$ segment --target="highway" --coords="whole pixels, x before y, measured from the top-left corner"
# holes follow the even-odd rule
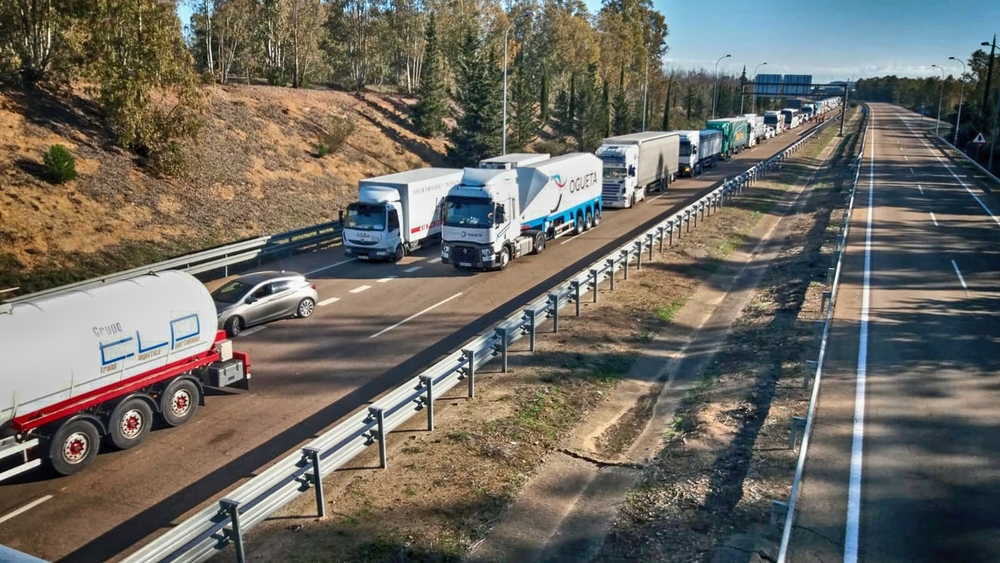
[[[249,392],[224,392],[208,397],[189,425],[152,433],[142,445],[128,451],[104,453],[83,473],[62,479],[37,472],[0,487],[0,543],[51,561],[109,561],[228,491],[274,460],[303,443],[371,399],[408,378],[607,252],[618,241],[634,235],[714,186],[796,141],[814,125],[808,124],[747,151],[694,179],[677,180],[665,194],[654,194],[632,210],[606,210],[600,226],[580,236],[552,240],[543,254],[515,260],[505,272],[465,273],[440,263],[436,246],[394,264],[369,264],[345,259],[341,247],[299,256],[264,267],[305,272],[317,285],[321,300],[313,317],[277,322],[260,329],[250,329],[234,341],[234,349],[250,353],[253,376]]]
[[[788,562],[836,561],[853,562],[1000,561],[1000,375],[1000,219],[1000,200],[985,190],[922,132],[934,124],[896,106],[872,104],[872,119],[856,197],[856,204],[816,415],[789,552]]]

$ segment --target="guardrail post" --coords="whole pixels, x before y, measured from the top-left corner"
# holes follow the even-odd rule
[[[466,360],[465,374],[468,380],[468,395],[470,399],[475,397],[475,350],[466,349],[461,351]]]
[[[593,302],[596,303],[598,302],[599,278],[599,269],[591,269],[590,272],[593,290]],[[577,316],[579,316],[579,300],[577,304],[578,309]]]
[[[320,456],[321,452],[319,449],[311,447],[305,447],[302,452],[309,457],[313,472],[310,479],[316,490],[316,501],[318,517],[325,518],[325,504],[320,465]]]
[[[624,279],[628,280],[629,276],[629,272],[630,252],[628,249],[623,249],[622,252],[624,256],[623,263],[624,275]]]
[[[552,309],[553,327],[553,332],[558,334],[559,328],[559,296],[556,294],[548,294],[548,300]]]
[[[690,232],[691,226],[691,222],[690,218],[691,214],[690,210],[685,210],[684,213],[684,221],[686,224],[686,229],[689,234]]]
[[[384,418],[384,410],[376,407],[369,407],[369,414],[375,417],[377,424],[377,434],[379,445],[380,467],[384,469],[387,467],[387,453]]]
[[[574,294],[573,298],[575,306],[575,316],[579,317],[581,314],[581,309],[582,291],[580,282],[574,280],[571,284]]]
[[[698,210],[696,209],[691,212],[691,216],[694,222],[694,227],[697,228],[698,222]]]
[[[635,244],[636,248],[635,254],[637,261],[636,269],[641,271],[642,251],[642,242],[637,240]]]
[[[835,275],[835,267],[828,267],[827,272],[827,276],[826,280],[828,285],[833,283],[833,282]]]
[[[821,312],[825,312],[830,300],[831,300],[832,292],[829,290],[822,292],[821,301]]]
[[[787,514],[788,507],[788,503],[783,501],[773,500],[772,499],[771,504],[770,523],[772,527],[778,527],[783,524]]]
[[[671,221],[669,224],[669,239],[668,246],[672,247],[675,227],[675,221]]]
[[[699,204],[699,219],[704,222],[706,210],[706,206],[704,202],[703,202]]]
[[[806,419],[802,417],[793,416],[791,422],[788,449],[794,449],[800,435],[804,434],[806,423]]]
[[[807,360],[805,363],[805,367],[803,377],[803,388],[807,388],[810,380],[815,372],[818,365],[818,360]]]
[[[536,344],[536,313],[533,309],[529,309],[525,312],[527,312],[529,319],[529,350],[534,353]]]
[[[502,373],[508,373],[508,347],[509,333],[506,328],[495,328],[494,331],[496,335],[500,338],[500,348]]]
[[[241,527],[239,519],[239,502],[228,498],[224,498],[219,501],[222,508],[228,512],[232,525],[231,530],[227,530],[228,534],[233,541],[236,553],[236,558],[239,563],[246,563],[246,559],[245,554]]]
[[[653,244],[654,234],[650,233],[646,235],[648,242],[648,255],[647,259],[652,261],[653,257]]]
[[[609,271],[610,290],[613,292],[615,289],[615,258],[610,258],[605,261]]]
[[[658,252],[662,254],[664,248],[663,243],[664,245],[664,235],[665,227],[658,227],[658,236],[659,248]]]
[[[433,379],[429,376],[420,376],[420,382],[426,389],[426,397],[423,398],[423,401],[428,410],[427,413],[427,419],[428,431],[434,431],[434,419],[433,396]]]

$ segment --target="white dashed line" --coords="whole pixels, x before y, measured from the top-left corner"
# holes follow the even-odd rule
[[[935,226],[939,226],[939,225],[933,212],[930,212],[930,216],[931,216],[933,223],[934,221]]]
[[[371,286],[369,285],[364,285],[353,289],[349,291],[350,293],[355,294],[359,293],[371,288]]]
[[[924,192],[924,191],[921,185],[918,185],[918,188],[920,191],[922,195]]]
[[[241,337],[245,337],[257,333],[266,329],[268,327],[265,325],[261,325],[243,331],[238,335]]]
[[[323,300],[318,303],[318,306],[322,307],[336,302],[340,300],[340,298],[338,297],[332,297],[327,299]]]
[[[908,156],[904,155],[904,158],[907,162],[908,160]]]
[[[959,269],[955,260],[951,260],[952,265],[963,288],[968,295],[968,288],[966,283]]]
[[[333,264],[326,266],[310,271],[306,272],[306,276],[314,274],[319,272],[337,267],[350,262],[354,261],[356,259],[352,258],[337,262]]]
[[[911,166],[911,168],[909,168],[910,172],[915,175],[915,171],[914,171]]]
[[[433,264],[440,263],[442,259],[439,257],[429,260],[429,263]]]
[[[0,523],[5,522],[43,503],[52,498],[52,495],[46,495],[27,504],[1,517],[0,518]]]
[[[377,280],[377,283],[385,283],[397,278],[397,276],[388,276]]]
[[[434,309],[462,295],[461,291],[413,315],[370,336],[370,338],[375,338],[400,326]]]
[[[415,267],[411,267],[404,270],[405,273],[412,273],[417,271],[421,269],[423,267],[419,266],[413,266]]]

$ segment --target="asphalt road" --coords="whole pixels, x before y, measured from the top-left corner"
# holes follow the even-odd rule
[[[920,116],[891,105],[872,104],[873,119],[860,178],[850,237],[815,421],[789,554],[789,562],[836,561],[855,562],[1000,561],[1000,342],[1000,220],[1000,200],[984,190],[949,156],[924,136]],[[870,251],[866,260],[870,202]]]
[[[663,195],[655,194],[631,210],[607,210],[599,227],[579,236],[552,240],[543,254],[515,260],[505,272],[471,274],[440,264],[438,246],[408,257],[397,264],[369,264],[345,259],[341,248],[306,254],[266,266],[309,273],[320,293],[319,307],[310,319],[282,321],[247,331],[234,341],[234,348],[250,353],[253,377],[250,391],[211,395],[189,425],[152,433],[143,444],[131,450],[101,454],[87,471],[64,479],[36,473],[0,487],[0,543],[51,561],[103,561],[115,558],[238,485],[266,465],[300,445],[374,397],[410,377],[596,259],[618,241],[633,235],[690,201],[728,175],[736,175],[795,141],[811,127],[801,127],[724,162],[697,179],[680,179]]]

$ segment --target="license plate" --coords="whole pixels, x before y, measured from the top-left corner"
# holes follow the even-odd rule
[[[465,262],[460,262],[459,265],[463,267],[471,267],[472,265],[471,263]]]

